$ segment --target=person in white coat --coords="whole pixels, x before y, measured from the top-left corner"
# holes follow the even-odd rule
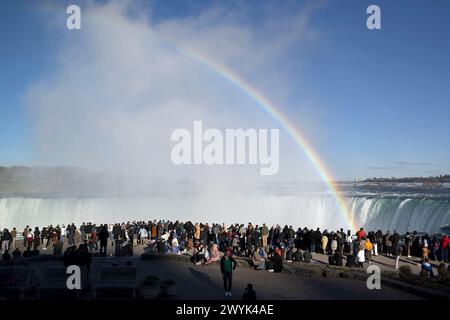
[[[357,257],[358,267],[363,268],[363,264],[365,261],[365,250],[360,248],[357,254]]]
[[[148,237],[148,233],[146,229],[143,227],[141,227],[139,231],[139,234],[140,244],[144,244],[145,243],[145,239]]]

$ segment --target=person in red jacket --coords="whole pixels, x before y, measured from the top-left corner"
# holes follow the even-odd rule
[[[445,234],[441,241],[441,246],[442,258],[443,262],[446,262],[448,260],[448,256],[450,243],[450,238],[446,235]]]
[[[361,239],[366,237],[366,234],[363,228],[360,228],[360,229],[356,234],[358,240],[362,240]]]

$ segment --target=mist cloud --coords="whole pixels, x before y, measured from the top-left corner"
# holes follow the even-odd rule
[[[244,94],[203,66],[184,55],[176,48],[195,49],[233,70],[254,84],[269,96],[281,102],[291,85],[288,72],[289,65],[283,58],[295,44],[304,43],[306,49],[316,36],[314,30],[309,27],[309,19],[318,6],[309,4],[292,12],[272,10],[276,14],[265,14],[252,22],[248,20],[245,3],[234,8],[214,6],[204,10],[193,16],[156,21],[151,7],[143,7],[140,2],[121,1],[86,6],[82,13],[82,29],[75,32],[67,30],[62,33],[61,45],[53,72],[30,86],[26,96],[27,103],[35,120],[36,160],[39,164],[81,166],[95,169],[118,170],[179,178],[183,176],[207,176],[214,173],[216,169],[195,167],[174,167],[170,160],[170,133],[177,128],[192,128],[193,120],[201,120],[209,127],[225,128],[254,127],[277,128],[278,124],[265,114]],[[281,157],[286,163],[296,157],[302,165],[304,177],[316,177],[306,159],[298,159],[299,153],[286,152]],[[241,179],[243,173],[258,176],[257,168],[246,170],[231,168],[220,168],[220,176],[226,169]],[[286,136],[281,148],[292,149],[291,140]],[[46,10],[51,11],[47,4]]]

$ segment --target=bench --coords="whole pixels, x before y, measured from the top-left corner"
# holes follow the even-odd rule
[[[14,267],[0,267],[0,297],[5,298],[13,294],[18,294],[19,299],[23,299],[26,293],[33,290],[37,285],[37,280],[33,272],[30,267],[24,266],[18,266]]]
[[[42,271],[42,275],[37,291],[38,298],[47,297],[51,295],[55,297],[61,297],[74,296],[78,298],[83,290],[87,288],[87,272],[85,268],[81,268],[81,289],[69,289],[67,286],[67,279],[72,275],[67,273],[67,268],[62,266],[57,266],[55,267],[47,267]]]
[[[98,281],[94,289],[94,298],[97,298],[100,292],[106,293],[110,293],[127,292],[127,291],[131,293],[132,298],[136,298],[137,280],[137,268],[130,266],[114,266],[110,267],[102,267],[99,272]]]

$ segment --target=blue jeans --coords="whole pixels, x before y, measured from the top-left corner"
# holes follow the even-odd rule
[[[223,275],[224,288],[225,292],[231,292],[232,284],[232,272],[224,272]]]
[[[263,261],[261,261],[261,263],[255,265],[257,271],[258,270],[265,270],[265,262]]]

